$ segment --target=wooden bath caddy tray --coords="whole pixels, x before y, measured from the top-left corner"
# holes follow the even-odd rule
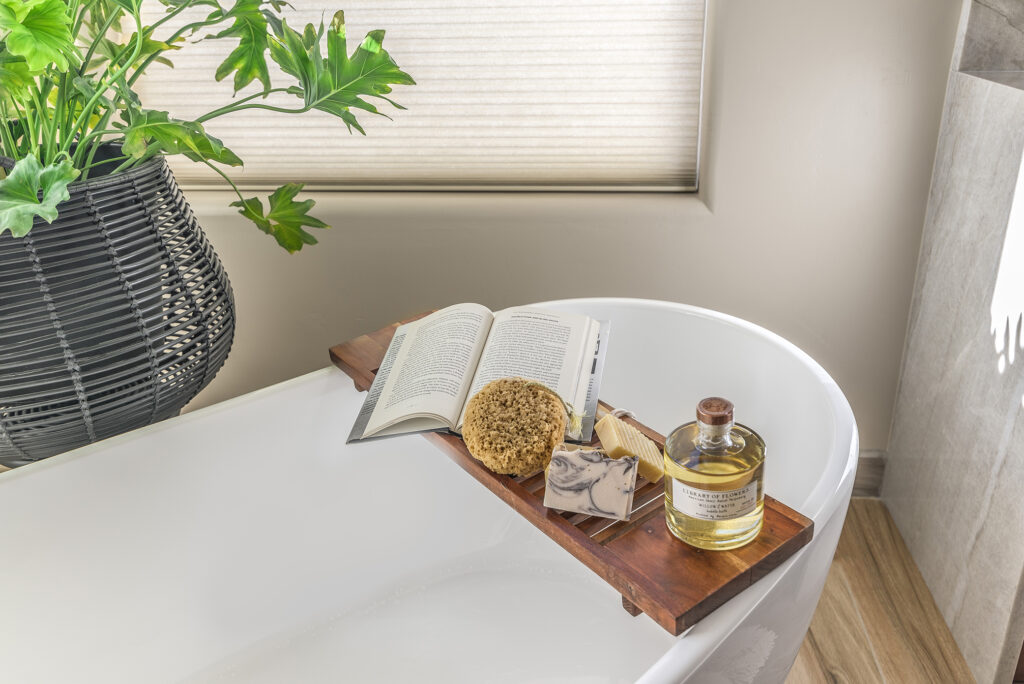
[[[673,635],[678,635],[783,562],[812,538],[814,522],[770,497],[764,496],[764,525],[758,537],[750,544],[732,551],[700,551],[672,537],[664,521],[663,482],[653,484],[639,477],[630,521],[620,521],[552,510],[543,506],[544,472],[522,477],[493,474],[472,457],[461,438],[447,433],[428,432],[423,435],[447,453],[456,463],[621,593],[623,607],[633,615],[643,612]],[[351,377],[359,390],[367,392],[398,326],[428,314],[423,314],[330,348],[332,362]],[[664,437],[635,420],[625,419],[663,448]],[[601,401],[601,413],[612,408]],[[596,435],[592,443],[599,446]]]

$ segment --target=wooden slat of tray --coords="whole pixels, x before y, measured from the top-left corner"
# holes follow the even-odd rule
[[[639,479],[630,521],[622,521],[557,511],[543,506],[544,481],[543,472],[516,478],[492,473],[470,455],[460,436],[431,432],[423,436],[446,452],[456,463],[621,593],[624,608],[636,616],[642,611],[676,636],[779,565],[809,541],[813,534],[813,521],[766,495],[763,530],[752,543],[731,551],[702,551],[677,540],[669,533],[664,520],[664,485]],[[350,376],[359,390],[368,390],[398,326],[424,317],[428,312],[330,348],[331,361]],[[623,418],[663,448],[664,436],[631,418]],[[601,401],[599,412],[610,411],[612,407]],[[595,435],[592,445],[601,446]]]

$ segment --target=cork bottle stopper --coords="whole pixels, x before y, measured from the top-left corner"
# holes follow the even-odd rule
[[[733,413],[734,405],[729,401],[720,397],[709,397],[700,401],[697,406],[697,420],[707,425],[725,425],[733,421]]]

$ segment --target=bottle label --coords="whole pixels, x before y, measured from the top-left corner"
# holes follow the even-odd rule
[[[753,512],[757,505],[757,490],[758,484],[756,480],[739,489],[724,491],[713,491],[694,488],[679,480],[672,478],[672,505],[679,512],[690,517],[710,521],[718,521],[736,518]]]

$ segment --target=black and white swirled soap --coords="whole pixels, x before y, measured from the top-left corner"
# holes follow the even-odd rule
[[[634,457],[611,458],[601,451],[589,449],[570,450],[563,447],[555,448],[547,472],[544,505],[550,508],[589,515],[629,520],[636,483],[638,458]]]

